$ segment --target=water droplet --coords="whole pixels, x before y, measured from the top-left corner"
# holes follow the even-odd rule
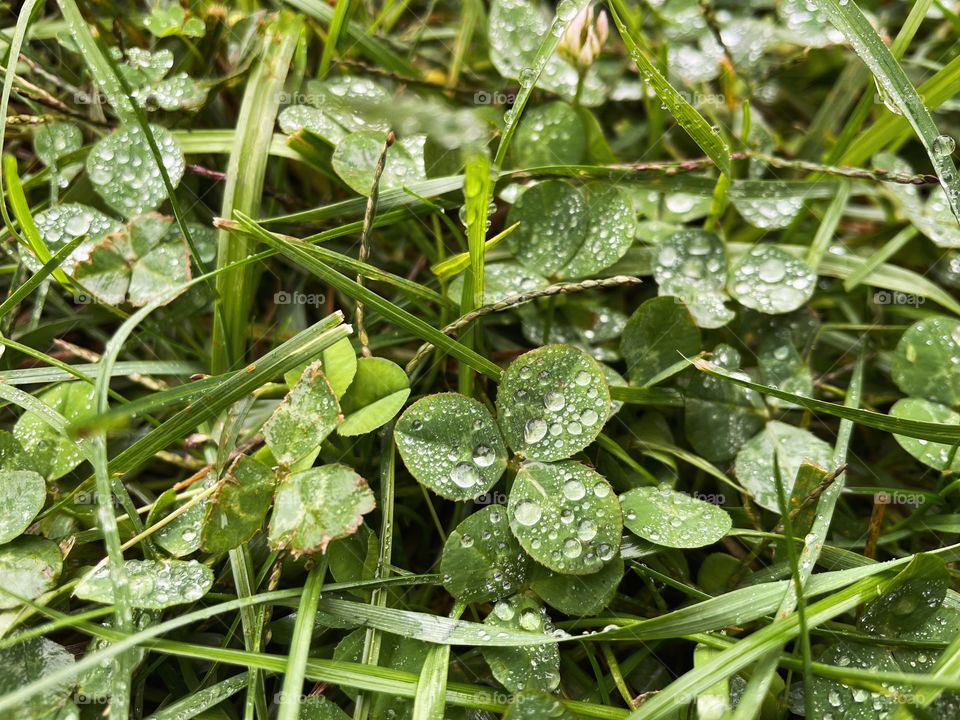
[[[524,500],[518,504],[514,512],[514,519],[523,526],[532,526],[537,523],[542,515],[542,509],[539,504],[529,500]]]
[[[524,434],[524,439],[526,443],[531,444],[537,443],[545,437],[548,427],[545,421],[541,418],[532,418],[525,423]]]

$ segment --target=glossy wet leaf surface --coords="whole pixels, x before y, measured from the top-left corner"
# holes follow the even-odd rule
[[[251,538],[262,526],[270,505],[277,477],[272,470],[246,455],[240,455],[234,462],[205,506],[200,536],[202,548],[209,552],[225,552],[239,546]]]
[[[905,331],[898,342],[894,356],[892,378],[904,393],[952,406],[960,403],[960,321],[937,315],[916,322]]]
[[[213,575],[209,568],[194,560],[129,560],[124,563],[124,570],[127,574],[130,602],[133,607],[153,609],[159,609],[193,602],[203,597],[209,590],[213,582]],[[85,575],[73,591],[77,598],[111,605],[114,601],[114,589],[108,567],[104,565]]]
[[[813,295],[817,277],[805,262],[772,245],[758,245],[751,249],[732,270],[728,285],[731,295],[743,305],[763,313],[776,314],[791,312],[805,303]]]
[[[159,167],[144,133],[139,126],[130,125],[120,128],[98,142],[88,155],[86,167],[88,177],[98,193],[109,206],[122,215],[131,217],[157,208],[166,197],[166,189],[162,180]],[[165,169],[172,185],[176,187],[184,173],[185,163],[183,152],[169,131],[159,126],[150,126]]]
[[[895,699],[880,693],[852,687],[831,679],[817,677],[812,680],[812,696],[813,708],[819,717],[844,717],[853,720],[875,720],[885,714],[890,715],[896,706]],[[831,665],[883,672],[897,671],[898,667],[889,653],[882,649],[859,643],[841,641],[826,650],[816,661]]]
[[[0,544],[8,542],[23,533],[43,507],[46,497],[47,488],[43,477],[34,471],[2,470],[0,474]]]
[[[952,446],[942,443],[934,443],[921,438],[915,438],[894,434],[895,438],[902,448],[922,463],[937,470],[945,470],[949,467],[955,470],[960,470],[960,461]],[[960,414],[944,405],[919,398],[901,398],[891,408],[889,414],[893,417],[920,421],[953,424],[960,424]]]
[[[728,300],[725,289],[727,278],[727,254],[722,242],[714,233],[700,230],[684,230],[672,234],[662,240],[656,250],[654,276],[659,287],[659,294],[678,298],[687,306],[697,325],[706,328],[721,328],[734,317],[734,313],[724,305]]]
[[[788,498],[802,461],[810,461],[829,470],[832,464],[832,449],[828,444],[810,432],[778,421],[770,421],[763,430],[743,446],[736,457],[735,468],[737,479],[750,492],[753,499],[760,506],[778,513],[779,508],[775,476],[775,462],[785,494]]]
[[[490,60],[503,77],[527,82],[543,37],[553,31],[550,17],[544,8],[533,0],[495,0],[490,9],[488,35],[490,43]],[[537,86],[558,93],[568,99],[572,99],[576,93],[577,73],[572,64],[557,55],[548,58]],[[582,100],[587,104],[597,104],[603,97],[603,85],[595,73],[591,72],[586,78],[583,89]],[[567,21],[571,20],[573,12],[564,16]]]
[[[0,593],[0,610],[19,606],[21,602],[16,598],[35,599],[55,586],[61,573],[63,562],[61,553],[56,543],[46,539],[32,535],[24,535],[0,546],[0,587],[12,594]]]
[[[573,107],[563,102],[558,101],[538,107],[525,114],[518,128],[514,148],[514,156],[516,164],[521,167],[531,167],[568,164],[578,164],[583,160],[586,150],[585,130],[581,118]]]
[[[506,239],[516,258],[529,269],[542,274],[570,278],[589,276],[612,265],[624,255],[632,243],[636,230],[634,213],[625,194],[614,185],[591,183],[581,189],[562,181],[551,180],[540,183],[525,190],[508,215],[508,223],[521,223]]]
[[[317,448],[342,420],[339,403],[332,387],[321,369],[322,362],[314,362],[305,369],[302,375],[263,427],[265,441],[278,462],[288,467]]]
[[[34,218],[37,227],[50,253],[54,254],[61,248],[80,235],[86,236],[79,246],[67,256],[63,264],[64,270],[71,274],[76,263],[88,255],[98,240],[108,233],[117,232],[122,228],[121,223],[93,207],[77,203],[64,203],[37,214]],[[27,264],[36,271],[43,264],[31,255],[26,254]]]
[[[644,386],[660,373],[673,365],[697,354],[701,346],[701,336],[688,310],[676,297],[661,297],[645,301],[631,316],[623,330],[620,345],[621,352],[627,365],[628,375],[632,384]]]
[[[41,679],[74,663],[74,657],[66,648],[51,640],[41,637],[28,639],[0,651],[0,692],[7,694],[27,684]],[[22,720],[43,720],[56,716],[56,712],[67,703],[76,683],[72,678],[51,684],[18,708],[16,717]]]
[[[527,580],[530,570],[530,561],[511,532],[507,507],[499,505],[492,505],[479,510],[467,518],[451,533],[443,547],[440,568],[444,586],[451,595],[463,602],[486,602],[508,596],[518,591]]]
[[[366,481],[346,465],[332,464],[293,473],[281,478],[277,488],[269,529],[269,541],[274,548],[289,550],[294,556],[324,552],[330,541],[352,534],[362,521],[363,515],[375,509],[375,499]]]
[[[625,527],[640,537],[662,546],[678,548],[690,548],[701,547],[715,543],[727,534],[732,526],[732,519],[722,508],[693,496],[673,490],[668,486],[655,487],[644,487],[631,490],[620,497]]]
[[[356,192],[362,195],[369,195],[372,186],[375,168],[384,144],[385,134],[371,131],[358,131],[350,134],[339,141],[333,155],[333,167],[346,184]],[[401,141],[393,145],[389,150],[380,183],[380,189],[400,187],[425,178],[422,146],[415,142]]]
[[[526,690],[521,692],[514,694],[507,712],[503,717],[508,720],[538,720],[542,718],[550,718],[554,720],[574,720],[575,716],[571,714],[555,696],[542,692]]]
[[[341,397],[341,409],[346,419],[336,427],[341,436],[351,436],[365,434],[383,425],[393,418],[401,409],[410,393],[409,380],[405,372],[396,364],[386,359],[373,357],[365,357],[357,360],[355,374],[347,389]]]
[[[509,691],[516,692],[526,689],[554,691],[560,683],[560,653],[556,644],[527,647],[489,647],[482,650],[483,656],[497,680]],[[541,633],[553,627],[544,607],[533,598],[523,595],[515,595],[498,601],[483,622],[490,627],[492,635],[496,633],[496,628],[506,628]]]
[[[495,420],[480,402],[452,392],[425,397],[410,406],[398,421],[394,432],[398,450],[411,474],[422,484],[443,497],[454,500],[469,500],[491,489],[507,467],[507,450]]]
[[[594,360],[578,349],[562,345],[550,345],[525,354],[511,363],[503,374],[496,401],[499,423],[508,444],[514,451],[528,458],[549,461],[568,457],[589,445],[601,430],[610,408],[609,390],[602,369]]]
[[[686,388],[684,426],[687,439],[696,451],[711,461],[727,460],[733,457],[743,445],[763,427],[764,417],[762,399],[752,390],[741,388],[719,379],[700,374],[690,378]],[[727,370],[736,370],[740,363],[739,353],[730,346],[722,345],[714,349],[711,358],[712,362]]]
[[[14,425],[13,434],[22,446],[24,454],[30,459],[30,467],[46,477],[48,481],[60,478],[81,463],[84,455],[74,439],[56,431],[44,420],[32,413],[26,411]],[[93,408],[93,386],[84,382],[66,382],[57,385],[39,396],[39,400],[61,415],[69,422],[78,421],[88,416]]]
[[[515,479],[508,506],[510,528],[528,554],[547,568],[563,574],[585,575],[597,572],[618,553],[623,522],[619,502],[609,483],[595,471],[579,463],[566,461],[557,463],[530,462],[522,466]]]
[[[567,615],[580,616],[588,616],[598,614],[611,602],[624,574],[624,563],[619,557],[615,557],[597,572],[589,575],[568,575],[554,572],[540,565],[535,566],[531,583],[531,588],[547,605]]]

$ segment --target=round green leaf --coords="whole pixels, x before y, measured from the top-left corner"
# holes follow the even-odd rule
[[[62,267],[68,274],[72,274],[77,263],[88,256],[92,249],[103,236],[109,233],[119,232],[123,226],[117,221],[92,207],[76,203],[67,203],[53,207],[34,216],[34,221],[49,251],[54,254],[76,237],[86,234],[86,238],[63,262]],[[42,264],[38,259],[24,252],[24,262],[33,271],[39,270]]]
[[[723,509],[713,504],[663,485],[659,487],[641,487],[626,492],[621,497],[624,524],[627,529],[642,538],[661,546],[676,548],[695,548],[713,544],[725,536],[732,527],[732,519]]]
[[[845,720],[875,720],[886,717],[892,717],[898,704],[894,697],[849,686],[837,680],[814,676],[811,681],[812,707],[816,719],[832,717]],[[890,653],[880,647],[844,641],[828,648],[816,661],[829,665],[878,672],[898,672],[899,668]]]
[[[345,138],[348,134],[346,130],[321,110],[307,105],[294,105],[283,109],[278,116],[278,122],[283,132],[289,135],[294,134],[304,129],[308,130],[335,145]]]
[[[283,465],[290,466],[311,452],[317,449],[342,419],[339,403],[333,389],[321,369],[322,361],[316,361],[305,368],[300,378],[264,425],[262,431],[267,445],[278,462]]]
[[[362,516],[375,508],[375,498],[366,481],[350,468],[339,464],[330,464],[290,474],[281,479],[277,489],[269,529],[269,542],[274,549],[289,549],[294,556],[324,552],[330,541],[352,534],[362,522]]]
[[[517,473],[509,499],[508,509],[511,530],[524,548],[537,562],[558,573],[573,575],[586,575],[595,573],[616,556],[620,544],[623,522],[618,500],[607,481],[593,470],[579,463],[567,461],[551,464],[535,462],[524,464]]]
[[[262,526],[272,499],[276,478],[271,469],[242,453],[232,465],[205,506],[200,535],[201,545],[205,551],[213,553],[226,552],[248,541]]]
[[[536,0],[495,0],[491,4],[487,26],[487,36],[490,48],[490,59],[497,71],[504,77],[530,83],[532,79],[526,79],[531,75],[533,66],[538,64],[537,56],[538,50],[550,31],[562,32],[564,25],[551,25],[551,14],[546,13],[542,4]],[[545,60],[537,85],[570,100],[576,96],[579,78],[578,72],[569,61],[558,53],[553,53]],[[587,72],[580,92],[580,102],[592,107],[601,104],[605,95],[605,87],[595,67],[590,67]],[[488,104],[492,100],[486,92],[477,93],[476,102]],[[564,21],[571,21],[576,11],[565,14]]]
[[[525,190],[508,214],[507,224],[521,223],[507,238],[507,242],[514,255],[523,265],[545,276],[553,275],[562,269],[573,257],[582,242],[587,223],[586,203],[582,194],[576,187],[564,181],[550,180],[538,184]]]
[[[701,349],[701,335],[688,310],[676,297],[659,297],[647,300],[630,316],[622,333],[620,344],[621,353],[627,365],[628,375],[632,384],[643,386],[661,372],[684,359],[696,356]]]
[[[201,530],[203,518],[209,499],[205,499],[197,503],[162,527],[153,536],[155,543],[171,555],[178,558],[186,556],[198,550],[201,544]],[[202,485],[206,488],[212,485],[213,478],[209,474]],[[176,493],[171,493],[172,504],[176,504]],[[160,502],[159,498],[152,511],[156,511]],[[155,521],[160,516],[147,518]]]
[[[42,163],[49,167],[56,167],[60,158],[80,149],[83,141],[82,134],[79,128],[70,123],[60,122],[44,123],[36,129],[33,140],[35,154]]]
[[[489,304],[496,303],[516,294],[543,289],[549,284],[548,280],[541,275],[528,269],[516,262],[509,261],[487,264],[484,268],[484,303]],[[459,274],[453,279],[448,287],[448,297],[459,303],[462,293],[464,278],[463,274]]]
[[[778,496],[775,477],[775,458],[785,498],[789,497],[801,464],[806,460],[828,469],[832,464],[833,449],[825,442],[806,430],[776,421],[770,421],[763,430],[743,446],[735,459],[735,473],[740,482],[758,505],[774,512],[779,512]]]
[[[920,462],[939,471],[947,470],[948,464],[954,472],[960,471],[960,452],[954,454],[952,446],[945,444],[895,434],[894,437],[903,449]],[[889,413],[892,417],[915,421],[932,422],[956,425],[960,423],[960,414],[944,405],[919,398],[901,398],[891,408]],[[951,465],[950,461],[951,455],[955,456]]]
[[[531,588],[544,602],[553,608],[568,615],[579,616],[590,616],[600,613],[612,600],[623,577],[624,563],[620,557],[615,557],[600,570],[590,575],[567,575],[556,573],[539,565],[535,565]]]
[[[610,411],[610,394],[601,366],[583,351],[567,345],[548,345],[529,352],[514,360],[503,373],[496,401],[500,425],[509,446],[524,457],[547,461],[566,458],[588,446],[599,434]]]
[[[129,218],[157,208],[166,198],[167,194],[158,166],[144,132],[138,125],[125,125],[96,143],[88,155],[86,167],[91,184],[110,207]],[[180,183],[185,167],[184,155],[172,134],[161,126],[149,125],[171,184],[174,188]]]
[[[506,647],[481,647],[481,652],[496,679],[512,693],[527,689],[554,691],[559,685],[560,679],[559,666],[560,658],[558,644],[552,643],[532,646]],[[553,626],[542,605],[533,598],[525,595],[515,595],[496,602],[490,614],[484,620],[484,624],[496,628],[506,628],[536,633],[550,632]]]
[[[23,447],[24,452],[33,462],[33,469],[50,480],[58,479],[76,467],[83,459],[83,455],[76,441],[71,437],[59,434],[42,419],[31,412],[25,412],[14,425],[13,433]],[[60,414],[69,422],[79,421],[89,416],[93,406],[94,387],[86,382],[63,382],[38,396],[39,400]]]
[[[784,337],[766,336],[759,342],[758,360],[761,379],[763,383],[785,391],[809,397],[813,396],[813,381],[810,369],[800,354],[789,339]],[[770,397],[766,400],[773,407],[796,407],[793,403]]]
[[[60,575],[63,563],[61,554],[57,544],[47,539],[31,535],[24,535],[0,546],[0,587],[19,597],[33,599],[52,589]],[[4,593],[0,595],[0,609],[16,608],[20,603],[17,599]]]
[[[706,328],[721,328],[735,316],[725,305],[727,298],[724,288],[727,276],[727,258],[724,244],[716,234],[708,231],[692,229],[685,229],[670,235],[662,240],[656,250],[654,265],[654,275],[660,295],[677,297],[687,306],[697,325]]]
[[[583,186],[586,197],[586,210],[583,234],[572,257],[559,272],[559,276],[567,278],[581,278],[591,276],[613,265],[624,256],[633,243],[637,232],[636,214],[625,192],[615,185],[596,182]]]
[[[772,245],[759,245],[753,247],[733,270],[729,285],[730,294],[743,305],[766,314],[780,314],[790,312],[802,306],[813,294],[816,284],[816,275],[804,261],[794,257],[782,249]]]
[[[298,720],[350,720],[351,716],[346,714],[334,701],[329,699],[322,695],[308,695],[302,699],[299,710]]]
[[[803,196],[760,197],[755,195],[740,195],[731,192],[731,199],[737,210],[743,218],[756,227],[764,229],[777,229],[787,227],[803,206]]]
[[[744,444],[763,427],[765,412],[762,398],[755,392],[703,373],[690,376],[686,389],[684,421],[685,435],[698,454],[711,461],[720,461],[732,458]],[[740,366],[740,356],[736,350],[726,345],[719,345],[713,350],[711,362],[732,372]]]
[[[585,128],[579,114],[568,104],[561,101],[555,101],[533,108],[524,114],[514,138],[512,147],[516,166],[523,168],[554,165],[576,165],[583,161],[586,150]]]
[[[361,195],[369,195],[372,187],[375,169],[378,163],[385,139],[385,134],[373,131],[358,131],[350,134],[338,143],[331,161],[335,171],[348,186]],[[380,190],[399,187],[424,179],[422,145],[418,148],[415,143],[403,140],[393,144],[387,153],[387,157],[379,185]]]
[[[895,577],[891,586],[868,602],[858,620],[858,628],[871,635],[895,639],[900,638],[904,632],[917,630],[933,617],[942,605],[950,585],[950,577],[944,559],[933,555],[921,553],[914,556],[908,566]]]
[[[429,395],[410,406],[396,423],[395,432],[397,447],[406,466],[417,481],[443,497],[453,500],[468,500],[486,492],[497,482],[507,466],[507,450],[495,421],[485,407],[478,401],[456,393]]]
[[[75,662],[74,655],[57,643],[42,637],[35,637],[20,641],[0,651],[0,695],[8,695],[71,665]],[[18,706],[15,712],[7,712],[6,717],[21,720],[49,720],[57,717],[56,712],[66,704],[76,685],[76,678],[67,678],[54,683],[49,683]]]
[[[514,694],[507,712],[504,716],[504,720],[542,720],[546,718],[553,720],[575,720],[575,716],[567,710],[559,698],[540,691],[525,690],[519,693]]]
[[[128,578],[131,605],[138,608],[159,609],[197,601],[208,592],[213,582],[213,573],[207,566],[193,560],[129,560],[124,563],[124,569]],[[114,592],[109,566],[104,564],[82,578],[74,591],[74,595],[82,599],[107,604],[114,604]]]
[[[953,406],[960,404],[960,321],[942,316],[933,316],[916,322],[904,332],[899,341],[894,355],[892,373],[893,380],[904,393]]]
[[[341,399],[341,406],[345,419],[336,429],[341,436],[353,436],[365,434],[387,423],[401,410],[410,393],[408,376],[398,365],[386,359],[373,357],[363,357],[358,360],[354,377]]]
[[[0,544],[6,543],[23,533],[43,507],[46,496],[46,484],[42,476],[32,471],[0,470]]]
[[[530,565],[529,559],[509,530],[507,509],[499,505],[491,505],[481,509],[465,519],[449,536],[443,548],[440,569],[445,589],[459,601],[467,603],[486,602],[498,599],[514,593],[526,582]]]

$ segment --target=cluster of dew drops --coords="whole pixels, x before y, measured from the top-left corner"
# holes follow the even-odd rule
[[[599,421],[600,415],[595,409],[588,407],[569,420],[565,427],[558,422],[548,424],[543,417],[534,417],[529,419],[524,426],[524,440],[529,445],[537,444],[549,434],[555,437],[560,435],[565,430],[569,435],[576,436],[582,434],[585,427],[592,427]],[[576,412],[567,406],[567,401],[562,392],[555,390],[550,390],[543,395],[544,410],[549,413],[559,413],[567,409]],[[582,369],[574,378],[575,385],[588,388],[594,377]],[[587,397],[598,400],[598,406],[604,404],[596,387],[591,387],[586,391]],[[528,366],[524,366],[519,371],[521,379],[530,379],[533,370]],[[521,388],[515,392],[515,399],[521,402],[526,399],[527,389]],[[540,381],[544,383],[549,382],[549,373],[544,371],[540,373]],[[562,441],[557,440],[558,447]]]

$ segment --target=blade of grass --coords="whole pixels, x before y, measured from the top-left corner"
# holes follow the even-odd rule
[[[283,11],[265,30],[261,48],[261,56],[246,84],[226,173],[226,183],[221,214],[228,219],[235,210],[250,214],[259,212],[273,128],[286,76],[302,30],[302,19]],[[246,350],[249,315],[256,289],[258,270],[255,266],[244,266],[218,276],[216,283],[216,312],[211,352],[211,368],[214,373],[221,373],[242,363]],[[217,267],[223,268],[252,254],[253,243],[249,238],[221,229],[218,238]]]
[[[465,169],[464,192],[467,227],[467,236],[470,265],[465,277],[461,294],[460,309],[461,316],[466,315],[484,304],[484,277],[485,243],[487,228],[488,205],[491,188],[489,160],[485,152],[476,152],[468,158]],[[459,393],[469,396],[473,394],[473,371],[468,365],[461,363],[458,370]],[[479,349],[481,318],[475,322],[461,334],[461,341],[466,348]]]
[[[960,442],[960,426],[922,421],[912,421],[858,408],[818,400],[740,378],[725,370],[705,360],[695,360],[691,363],[698,369],[711,375],[751,389],[762,394],[789,401],[813,411],[853,421],[865,426],[892,433],[952,445]]]
[[[322,280],[355,300],[360,300],[419,338],[436,346],[494,380],[499,381],[501,369],[490,361],[465,347],[422,320],[337,272],[293,243],[265,230],[251,219],[240,213],[236,213],[238,221],[260,240],[310,271]]]
[[[878,267],[898,252],[911,240],[918,235],[918,230],[912,226],[907,226],[873,253],[852,273],[846,278],[843,285],[846,292],[850,292],[855,288]]]
[[[731,176],[730,149],[719,134],[687,100],[681,93],[677,91],[661,73],[654,63],[649,60],[641,48],[640,29],[632,25],[632,16],[623,0],[610,0],[608,4],[611,10],[611,14],[620,34],[639,70],[642,81],[651,88],[679,124],[724,174]]]
[[[333,54],[339,45],[340,38],[351,9],[351,0],[336,0],[329,23],[317,75],[321,79],[327,74]]]
[[[46,263],[50,261],[52,256],[35,223],[18,174],[16,157],[5,153],[2,160],[3,164],[3,173],[7,187],[7,195],[14,217],[19,225],[28,246],[41,263]],[[52,269],[53,276],[61,286],[70,291],[73,286],[63,270],[56,266]]]
[[[939,139],[940,133],[921,96],[906,75],[903,69],[855,3],[849,0],[817,0],[817,4],[831,23],[841,32],[873,74],[883,91],[895,103],[911,126],[927,152],[955,217],[960,221],[960,179],[949,151],[945,152]]]
[[[564,18],[558,13],[555,17],[549,30],[543,37],[529,69],[530,79],[524,78],[510,111],[505,116],[506,126],[500,139],[493,163],[497,169],[501,168],[505,160],[513,136],[517,128],[524,109],[548,61],[558,46],[568,23],[589,6],[591,0],[572,0],[564,5]]]
[[[395,507],[395,473],[396,451],[393,432],[394,422],[389,422],[380,434],[382,450],[380,469],[381,482],[379,504],[382,513],[378,545],[377,562],[374,571],[374,579],[380,579],[391,576]],[[365,634],[361,660],[363,664],[378,665],[382,643],[382,634],[374,628],[368,628]],[[368,716],[372,707],[370,695],[361,693],[357,698],[353,717],[357,720],[362,720]],[[378,588],[371,595],[370,606],[385,608],[388,602],[388,592],[386,588]]]
[[[303,587],[299,608],[296,619],[282,686],[282,695],[276,720],[296,720],[300,715],[300,707],[306,668],[308,660],[317,607],[327,567],[327,559],[325,555],[315,560],[316,564],[309,572]]]
[[[419,73],[415,67],[405,59],[397,54],[358,23],[346,21],[343,32],[346,36],[372,63],[399,75],[414,78],[419,77]],[[289,5],[328,26],[332,22],[335,9],[320,0],[283,0]]]

